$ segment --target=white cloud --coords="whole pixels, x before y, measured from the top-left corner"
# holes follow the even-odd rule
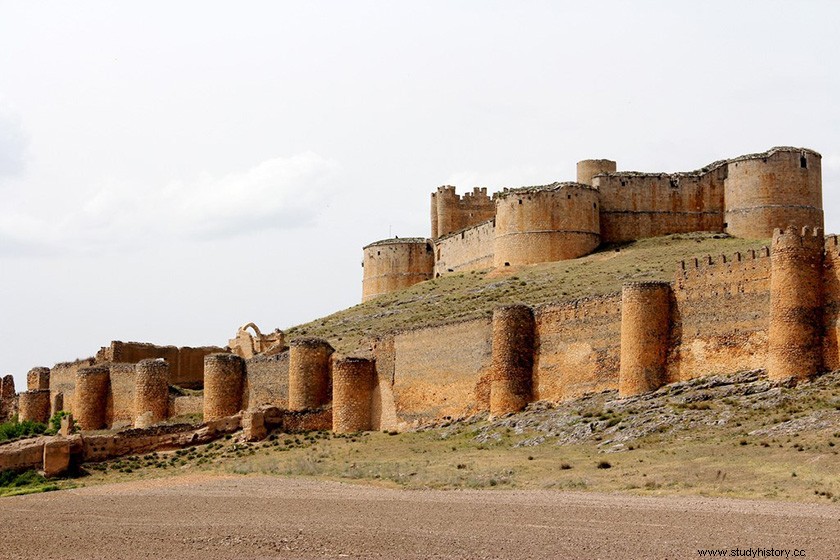
[[[310,151],[289,157],[277,157],[264,161],[245,171],[220,177],[204,175],[190,181],[173,181],[157,187],[112,182],[102,187],[62,219],[52,222],[43,218],[22,213],[0,216],[0,253],[5,248],[39,245],[81,246],[92,251],[106,246],[143,245],[166,239],[202,239],[224,237],[268,229],[286,229],[304,226],[315,222],[320,211],[330,200],[335,192],[334,179],[337,164]]]

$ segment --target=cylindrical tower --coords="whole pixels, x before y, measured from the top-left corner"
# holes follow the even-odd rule
[[[592,185],[592,179],[595,175],[610,173],[615,173],[617,169],[617,165],[615,161],[604,159],[588,159],[577,162],[577,183]]]
[[[241,410],[242,406],[244,367],[244,362],[241,357],[234,354],[224,353],[215,353],[204,356],[204,391],[203,412],[204,422],[235,415]]]
[[[731,160],[727,166],[727,176],[724,182],[725,232],[736,237],[759,239],[771,237],[775,228],[784,228],[790,226],[800,229],[805,226],[823,228],[821,169],[821,155],[811,150],[799,148],[778,147],[764,153],[745,156]]]
[[[623,285],[622,292],[619,383],[619,393],[622,397],[634,395],[656,390],[666,382],[666,361],[669,342],[671,288],[667,282],[634,282]]]
[[[375,383],[375,366],[372,360],[354,357],[344,357],[333,362],[333,386],[332,395],[333,431],[337,433],[348,433],[360,431],[368,431],[372,429],[372,395]]]
[[[774,231],[771,252],[771,299],[769,332],[768,375],[771,380],[806,379],[822,369],[822,303],[823,299],[822,270],[824,240],[821,231],[804,228],[800,231],[793,229]]]
[[[49,389],[50,381],[50,369],[45,367],[34,367],[27,374],[27,389],[31,391]]]
[[[169,365],[164,359],[147,359],[139,361],[135,366],[135,393],[134,412],[135,424],[137,419],[147,413],[151,413],[150,418],[144,419],[143,423],[156,423],[168,418],[170,370]]]
[[[418,283],[432,278],[434,267],[434,252],[431,242],[422,238],[397,238],[378,241],[363,248],[363,302],[384,294],[404,289]]]
[[[593,251],[600,244],[599,194],[597,190],[587,185],[576,183],[556,183],[548,186],[509,189],[497,194],[497,204],[494,246],[494,263],[496,267],[558,261],[580,257]]]
[[[437,188],[437,192],[432,194],[434,205],[434,210],[436,215],[433,219],[433,240],[462,228],[460,217],[459,205],[460,199],[454,186],[446,185]]]
[[[18,400],[18,412],[20,421],[26,421],[26,420],[43,423],[49,422],[50,408],[50,393],[48,389],[37,389],[20,393]]]
[[[521,411],[532,399],[532,386],[535,324],[533,312],[527,305],[510,305],[497,308],[493,311],[492,326],[492,353],[490,400],[490,414],[496,416]]]
[[[74,417],[81,430],[98,430],[106,427],[106,410],[110,379],[110,372],[108,366],[95,366],[81,369],[76,372],[74,395],[75,401],[73,409]]]
[[[329,402],[331,397],[330,382],[330,359],[334,350],[328,342],[322,339],[314,338],[300,338],[291,341],[289,353],[289,410],[297,411],[321,407]]]

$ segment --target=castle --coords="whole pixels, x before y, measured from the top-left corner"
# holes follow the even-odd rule
[[[154,426],[169,418],[200,415],[213,434],[242,427],[250,437],[259,437],[268,425],[286,430],[329,429],[339,432],[400,428],[483,412],[498,415],[519,411],[534,400],[556,402],[603,390],[617,390],[620,397],[633,397],[678,380],[762,368],[773,381],[802,380],[826,370],[840,369],[840,244],[836,236],[823,236],[820,154],[804,148],[777,148],[716,163],[694,172],[670,174],[616,172],[613,161],[589,160],[578,163],[578,182],[506,190],[490,198],[484,188],[459,198],[452,187],[442,187],[432,194],[432,239],[388,239],[364,247],[364,300],[398,290],[438,275],[575,258],[590,253],[600,245],[674,233],[703,231],[770,240],[768,248],[730,255],[704,256],[677,263],[673,282],[627,282],[619,292],[530,308],[524,305],[500,306],[490,316],[373,335],[342,356],[328,340],[296,337],[287,342],[280,331],[264,336],[254,324],[242,326],[227,347],[180,348],[114,341],[90,358],[29,371],[26,391],[16,395],[11,375],[0,381],[0,419],[14,415],[43,422],[58,410],[71,412],[82,429],[82,439],[61,443],[61,457],[75,453],[85,460],[102,460],[122,449],[150,449],[152,437],[145,431],[126,444],[127,435],[90,435],[89,431],[124,426]],[[0,470],[46,463],[50,441],[36,449],[0,451]],[[161,436],[171,446],[174,435]]]
[[[577,181],[504,190],[490,198],[485,187],[458,197],[453,186],[441,186],[431,196],[431,238],[385,239],[363,247],[363,301],[448,273],[573,259],[589,254],[600,245],[687,232],[721,232],[738,238],[769,239],[775,227],[823,227],[821,168],[821,155],[805,148],[777,147],[768,151],[716,162],[695,171],[675,173],[616,172],[616,162],[603,159],[584,160],[577,164]]]

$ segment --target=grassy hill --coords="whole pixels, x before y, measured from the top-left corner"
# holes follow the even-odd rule
[[[748,240],[733,238],[721,234],[693,233],[647,239],[624,244],[604,246],[594,253],[579,259],[496,270],[453,274],[420,283],[406,290],[382,296],[373,300],[287,330],[287,339],[303,336],[326,337],[340,352],[352,352],[362,338],[391,331],[439,324],[491,315],[494,307],[508,303],[523,303],[533,306],[572,300],[585,296],[618,292],[625,281],[642,280],[672,280],[679,261],[696,256],[730,254],[769,245],[769,240]]]

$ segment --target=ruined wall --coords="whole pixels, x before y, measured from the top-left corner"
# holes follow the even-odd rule
[[[48,389],[33,389],[19,394],[18,399],[18,413],[20,421],[31,421],[45,423],[49,420],[50,406],[50,393]]]
[[[160,346],[148,343],[112,341],[110,346],[102,348],[97,354],[97,363],[115,362],[120,363],[137,363],[142,360],[162,358],[170,364],[171,384],[188,388],[201,388],[203,381],[203,375],[204,357],[209,354],[223,352],[223,348],[215,347],[202,347],[194,348],[190,347]]]
[[[74,412],[76,374],[81,369],[93,366],[95,363],[95,358],[85,358],[87,359],[78,360],[71,362],[58,363],[51,369],[50,378],[50,389],[53,396],[60,392],[63,396],[63,402],[64,410],[68,412]]]
[[[770,265],[769,250],[765,249],[726,256],[696,258],[679,264],[674,286],[674,300],[671,349],[669,354],[667,381],[674,382],[700,376],[761,368],[766,365],[768,337],[770,298]]]
[[[105,420],[107,427],[123,427],[132,425],[134,421],[135,387],[135,364],[129,363],[113,363],[101,365],[109,370]]]
[[[50,387],[50,369],[45,367],[36,367],[29,370],[27,374],[27,390],[48,390]]]
[[[435,264],[434,269],[436,277],[449,273],[488,269],[493,267],[495,220],[491,220],[470,228],[442,237],[435,242]]]
[[[494,247],[494,267],[522,265],[571,259],[588,254],[600,244],[599,205],[599,192],[590,186],[576,183],[556,183],[551,185],[507,190],[497,194],[497,208]]]
[[[792,226],[799,230],[803,227],[823,228],[821,168],[821,155],[813,151],[801,148],[778,147],[763,153],[742,156],[728,161],[728,176],[725,182],[726,232],[737,237],[761,239],[771,237],[774,229]]]
[[[722,232],[724,227],[724,180],[726,176],[726,165],[721,165],[709,170],[690,173],[664,174],[626,172],[597,176],[592,183],[601,191],[601,240],[606,243],[620,242],[671,234],[699,231]]]
[[[435,239],[478,224],[493,218],[495,214],[495,202],[488,196],[486,188],[476,188],[462,196],[457,195],[453,186],[442,186],[431,194],[431,238]]]
[[[825,236],[825,245],[823,279],[823,311],[822,315],[824,328],[823,349],[823,366],[830,371],[840,369],[840,239],[837,235]]]
[[[4,422],[12,419],[17,412],[17,400],[14,379],[11,374],[6,374],[0,381],[0,422]]]
[[[416,238],[388,239],[370,244],[363,249],[363,302],[381,295],[404,289],[413,285],[431,278],[434,270],[434,253],[432,243],[426,239]]]
[[[394,335],[394,377],[393,392],[397,415],[401,420],[410,422],[450,416],[457,417],[488,409],[490,394],[491,338],[491,322],[488,318],[402,332]]]
[[[289,351],[287,350],[279,354],[270,356],[256,356],[245,361],[245,379],[243,391],[243,407],[251,410],[268,405],[284,408],[288,408],[289,384]]]
[[[396,411],[396,405],[393,390],[396,362],[395,338],[392,334],[374,339],[370,342],[369,353],[373,358],[376,375],[372,398],[371,420],[372,430],[389,430],[398,428],[399,421]]]
[[[621,330],[621,294],[592,297],[556,305],[542,307],[536,311],[536,347],[534,385],[534,400],[559,401],[607,389],[617,389],[618,385]]]

